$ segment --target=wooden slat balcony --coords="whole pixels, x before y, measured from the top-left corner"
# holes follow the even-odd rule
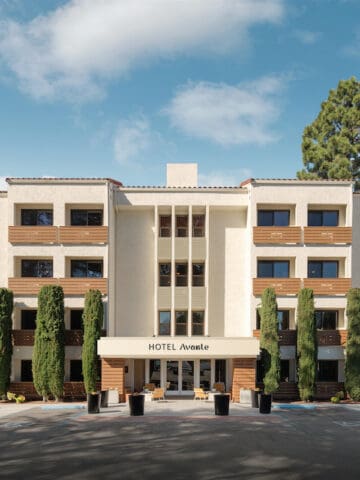
[[[8,288],[13,291],[15,295],[37,295],[41,287],[45,285],[59,285],[63,287],[64,293],[66,295],[83,295],[90,289],[99,289],[103,294],[107,294],[107,278],[44,278],[25,277],[23,278],[8,278]]]
[[[304,281],[304,287],[312,289],[315,295],[346,295],[348,291],[351,287],[351,278],[305,278]]]
[[[58,228],[55,226],[8,226],[8,241],[13,244],[50,244],[57,243],[58,239]]]
[[[352,244],[352,227],[304,227],[304,244]]]
[[[348,335],[348,330],[338,330],[338,331],[340,338],[340,343],[342,346],[346,346]]]
[[[342,390],[344,390],[344,383],[340,382],[316,382],[315,387],[315,399],[318,400],[328,400],[338,392]]]
[[[277,295],[296,295],[301,287],[301,280],[298,278],[253,278],[253,295],[260,295],[263,293],[264,289],[270,287],[274,288]]]
[[[59,229],[59,242],[62,244],[104,244],[108,243],[108,226],[60,226]]]
[[[318,330],[317,333],[317,342],[318,346],[325,346],[340,345],[341,343],[341,338],[339,332],[336,330]]]
[[[34,344],[34,335],[35,331],[33,330],[13,330],[12,332],[13,336],[14,346],[33,346]]]
[[[297,345],[296,344],[296,330],[280,330],[279,332],[278,330],[279,344],[281,346]],[[253,337],[260,339],[260,331],[261,330],[257,329],[253,331]]]
[[[253,242],[256,244],[297,244],[301,243],[301,227],[253,227]]]

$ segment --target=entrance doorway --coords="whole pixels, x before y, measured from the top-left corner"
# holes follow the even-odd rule
[[[166,386],[167,394],[192,394],[194,387],[194,361],[190,360],[167,360],[166,363]]]

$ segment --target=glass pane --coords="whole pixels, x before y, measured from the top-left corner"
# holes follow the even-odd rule
[[[71,263],[71,277],[86,277],[87,275],[87,263],[86,261],[72,260]]]
[[[275,261],[274,264],[274,272],[273,274],[274,278],[288,278],[289,276],[289,262],[287,261]]]
[[[258,213],[258,226],[273,226],[273,211],[271,210],[259,210]]]
[[[337,382],[338,380],[338,361],[334,360],[320,360],[318,362],[317,381]]]
[[[216,360],[215,363],[215,382],[217,383],[221,382],[225,384],[226,380],[226,360]]]
[[[283,382],[288,382],[289,380],[289,370],[290,372],[289,365],[289,360],[280,360],[280,381]]]
[[[176,218],[176,236],[179,237],[187,237],[188,235],[188,216],[186,215],[177,215]]]
[[[36,320],[37,310],[21,310],[21,329],[28,330],[35,330],[36,328]]]
[[[178,335],[187,335],[187,312],[175,312],[175,323],[176,321],[175,330],[175,334]]]
[[[83,310],[81,309],[75,309],[70,311],[70,326],[71,330],[82,330],[83,328],[83,322],[82,318]]]
[[[274,211],[274,225],[277,226],[288,226],[289,224],[289,214],[290,212],[285,210],[281,211]]]
[[[193,215],[193,237],[204,237],[205,235],[205,215]]]
[[[338,226],[338,211],[324,211],[323,214],[323,226]]]
[[[308,226],[322,226],[322,211],[317,211],[313,210],[315,211],[309,211],[308,214]]]
[[[193,274],[192,281],[192,285],[196,287],[203,286],[204,286],[204,270],[205,266],[204,263],[194,263],[192,266]]]
[[[178,362],[176,361],[167,361],[167,371],[166,378],[167,386],[167,390],[174,391],[178,391]]]
[[[308,278],[321,278],[322,276],[322,262],[310,261],[308,263]]]
[[[277,313],[278,322],[278,326],[279,330],[288,330],[289,328],[289,311],[287,310],[278,310]]]
[[[187,286],[187,280],[188,266],[185,262],[184,264],[176,264],[176,286]]]
[[[335,330],[337,325],[337,311],[321,311],[317,310],[315,312],[316,328],[320,330]]]
[[[194,361],[182,361],[182,390],[185,391],[190,391],[194,389]]]
[[[32,360],[21,360],[21,381],[27,382],[31,382],[33,381],[32,368]]]
[[[161,311],[163,312],[159,312],[159,335],[170,335],[170,331],[171,317],[170,311]]]
[[[209,360],[200,360],[200,388],[202,388],[209,391],[211,388],[211,361]]]
[[[325,278],[337,278],[338,276],[338,262],[336,261],[324,261],[323,264],[323,273],[322,277]]]
[[[261,278],[269,278],[273,277],[273,262],[267,261],[259,261],[258,264],[258,277]]]
[[[38,261],[38,276],[41,277],[52,277],[53,275],[53,270],[52,261],[46,260],[42,260],[44,261]]]
[[[27,226],[36,225],[37,219],[37,214],[36,210],[30,209],[22,209],[21,212],[21,225],[23,226]]]
[[[160,387],[161,381],[160,383],[160,378],[161,364],[160,360],[150,360],[150,377],[149,375],[150,382],[148,383],[153,383],[156,387]]]
[[[22,260],[21,265],[22,266],[21,271],[21,276],[24,277],[37,277],[37,261],[27,260]]]
[[[53,213],[52,211],[38,210],[37,213],[37,225],[41,226],[45,226],[52,225],[53,223]]]
[[[70,381],[83,381],[82,366],[82,361],[80,360],[70,360]]]
[[[163,264],[159,264],[159,282],[160,286],[170,286],[171,284],[171,265],[170,263],[167,263]]]
[[[88,225],[91,226],[101,226],[103,222],[102,221],[102,211],[100,210],[96,210],[98,211],[89,211],[88,214]]]
[[[193,312],[192,313],[192,335],[204,335],[204,311],[195,311]]]
[[[101,278],[102,276],[102,262],[100,261],[96,261],[94,262],[91,261],[87,262],[87,277],[92,277]]]
[[[87,211],[85,210],[71,210],[71,225],[74,226],[83,226],[87,225]]]

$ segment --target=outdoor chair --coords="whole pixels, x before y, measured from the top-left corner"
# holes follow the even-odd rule
[[[152,400],[164,400],[164,389],[162,388],[155,388],[153,392],[152,393]]]
[[[214,383],[213,387],[217,392],[224,393],[225,391],[225,386],[223,382],[218,382],[220,383]]]
[[[147,390],[153,392],[155,388],[156,388],[154,383],[146,383],[143,388],[145,390]]]
[[[208,396],[206,392],[201,388],[194,388],[194,395],[195,393],[194,399],[197,400],[207,400]]]

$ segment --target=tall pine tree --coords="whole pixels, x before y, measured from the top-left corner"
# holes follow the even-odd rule
[[[349,290],[347,297],[347,311],[346,309],[348,320],[348,335],[346,349],[345,374],[345,386],[347,391],[353,400],[360,401],[360,289],[354,288]]]
[[[11,365],[12,354],[13,350],[12,345],[12,322],[13,300],[13,293],[9,290],[5,288],[1,288],[0,291],[0,397],[4,396],[6,393],[10,383]]]

